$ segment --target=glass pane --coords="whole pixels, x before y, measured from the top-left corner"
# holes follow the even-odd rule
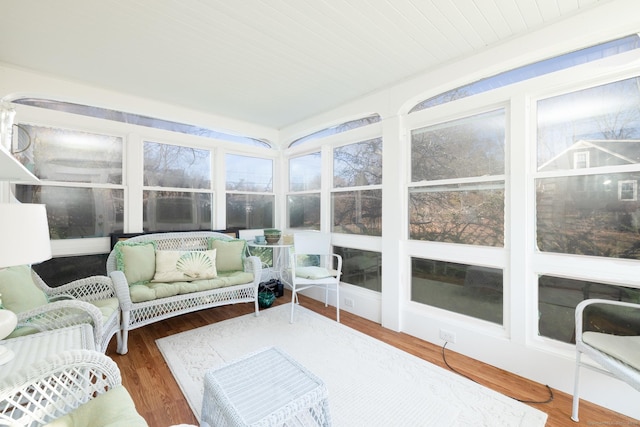
[[[226,166],[226,190],[231,191],[273,192],[273,161],[268,159],[228,154],[225,156]]]
[[[208,193],[199,193],[164,191],[143,191],[143,211],[144,229],[151,232],[160,231],[177,231],[212,230],[212,196]]]
[[[621,258],[640,259],[640,248],[638,244],[638,236],[640,232],[640,206],[637,200],[637,185],[631,184],[640,181],[640,172],[627,173],[590,175],[541,179],[536,180],[537,243],[540,251]]]
[[[374,185],[382,184],[382,139],[378,138],[371,140],[352,144],[334,149],[333,155],[334,161],[334,177],[333,184],[335,188]]]
[[[419,129],[413,130],[411,140],[412,182],[504,174],[505,152],[505,110],[501,109],[496,111],[473,116]]]
[[[411,239],[503,247],[504,235],[504,183],[498,182],[474,185],[423,187],[410,189],[409,198],[409,218],[410,222],[409,233]]]
[[[198,189],[209,189],[211,185],[211,170],[210,151],[181,146],[149,142],[144,142],[144,186],[174,187]]]
[[[421,102],[412,108],[410,113],[453,101],[529,79],[556,71],[572,67],[638,48],[640,45],[638,35],[634,34],[623,38],[576,51],[521,67],[466,85],[457,88],[438,95]]]
[[[540,335],[568,343],[575,343],[575,308],[579,302],[591,298],[640,303],[640,289],[579,280],[568,279],[550,276],[541,276],[538,281],[539,331]],[[600,320],[596,317],[589,320],[590,327],[584,330],[597,330],[609,327],[612,323],[600,316]],[[631,326],[636,335],[640,333],[640,319],[636,315],[635,326],[630,325],[630,321],[621,322],[625,327],[620,330],[608,330],[624,336]],[[608,317],[615,316],[622,316],[624,311],[619,307],[615,307],[612,312],[606,313]]]
[[[320,194],[306,194],[304,195],[292,195],[288,196],[288,208],[289,228],[296,228],[316,230],[320,229]]]
[[[24,166],[42,180],[70,182],[112,184],[122,184],[123,139],[118,137],[71,130],[20,124],[15,132],[17,143],[13,151],[20,151],[15,156]]]
[[[289,147],[297,146],[305,142],[344,132],[371,124],[380,122],[381,118],[379,114],[372,114],[372,115],[362,118],[343,123],[339,125],[327,128],[298,139],[289,144]]]
[[[123,189],[113,189],[43,186],[17,185],[15,195],[20,202],[45,204],[46,206],[51,239],[65,239],[99,237],[106,237],[112,233],[123,229],[124,195]]]
[[[355,234],[359,234],[381,236],[382,204],[382,190],[366,190],[364,191],[358,191],[336,192],[331,194],[332,204],[333,232]]]
[[[192,125],[160,119],[129,113],[92,106],[46,99],[30,98],[23,98],[12,101],[18,104],[30,105],[31,106],[65,112],[114,121],[187,134],[239,143],[254,146],[271,148],[271,143],[266,140],[234,135]]]
[[[640,78],[633,78],[538,101],[538,122],[537,163],[539,171],[550,171],[636,164],[640,163]]]
[[[290,191],[305,191],[320,190],[322,169],[321,164],[321,154],[319,152],[295,158],[289,159],[289,187]]]
[[[226,220],[227,228],[253,229],[272,228],[274,225],[274,204],[275,196],[271,195],[239,194],[227,194],[226,199]]]
[[[499,324],[503,323],[503,275],[500,269],[476,266],[416,258],[412,258],[411,300],[417,302],[477,318]]]
[[[334,252],[342,256],[343,262],[341,281],[372,290],[377,292],[381,292],[381,275],[382,271],[381,254],[382,253],[357,249],[340,247],[334,246]]]

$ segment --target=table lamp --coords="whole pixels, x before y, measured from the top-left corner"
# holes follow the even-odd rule
[[[51,249],[48,225],[45,206],[38,204],[6,203],[0,203],[0,270],[13,266],[38,263],[51,258]],[[17,316],[9,310],[0,309],[0,340],[5,338],[15,329],[17,322]],[[13,357],[13,352],[0,345],[0,365],[9,362]]]

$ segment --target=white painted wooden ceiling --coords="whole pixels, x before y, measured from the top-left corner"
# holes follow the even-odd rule
[[[83,82],[108,89],[184,106],[278,129],[446,63],[518,35],[535,30],[587,8],[611,0],[48,0],[0,0],[0,62]]]

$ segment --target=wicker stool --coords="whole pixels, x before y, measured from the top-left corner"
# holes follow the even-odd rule
[[[237,426],[331,426],[328,403],[327,390],[323,382],[280,349],[271,347],[249,355],[225,365],[207,371],[204,380],[204,392],[201,425],[210,427]]]

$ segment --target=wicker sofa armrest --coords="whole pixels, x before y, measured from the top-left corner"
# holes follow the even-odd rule
[[[95,397],[121,385],[121,377],[119,369],[113,360],[99,352],[86,350],[71,350],[51,356],[0,379],[0,425],[41,425],[52,421],[76,409]]]
[[[244,271],[253,273],[255,277],[260,277],[262,265],[260,258],[256,256],[247,256],[244,261]]]
[[[125,273],[119,270],[115,270],[109,273],[115,292],[120,304],[121,309],[126,310],[130,309],[132,305],[131,297],[129,291],[129,285],[126,278]]]
[[[93,301],[116,297],[115,288],[110,277],[102,275],[91,276],[86,278],[79,279],[57,287],[49,287],[32,269],[32,277],[36,285],[46,293],[50,298],[59,295],[69,295],[77,300],[86,301]]]
[[[49,303],[31,310],[25,311],[17,314],[18,320],[18,327],[33,328],[34,332],[50,330],[62,328],[79,324],[87,323],[92,325],[94,337],[96,344],[96,349],[101,348],[100,340],[102,339],[103,329],[103,321],[102,314],[97,307],[87,302],[78,300],[62,300]]]

